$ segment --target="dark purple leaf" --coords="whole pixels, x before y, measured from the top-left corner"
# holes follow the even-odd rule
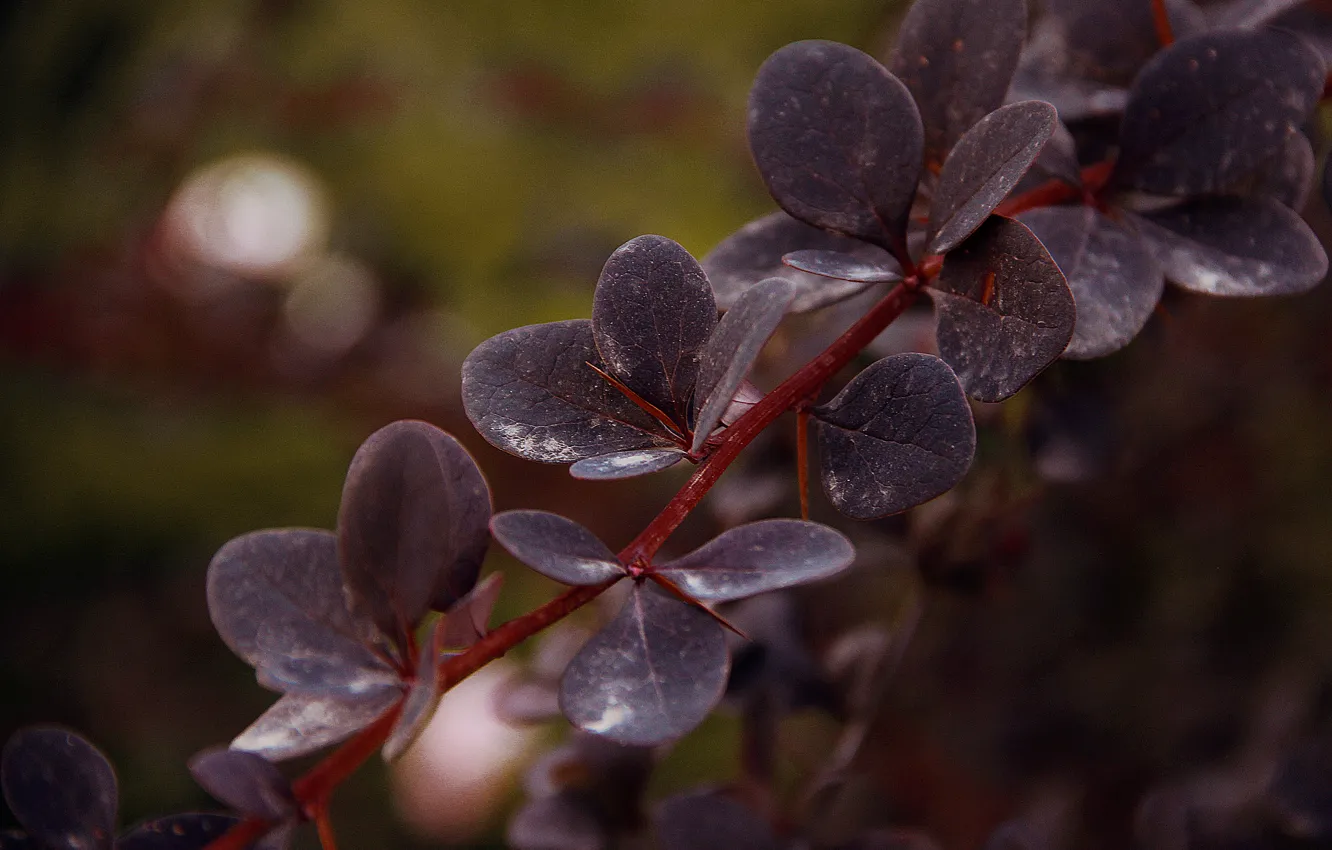
[[[1273,811],[1285,834],[1298,839],[1326,842],[1332,835],[1332,741],[1324,740],[1303,743],[1281,764],[1266,793],[1269,810]]]
[[[202,850],[239,823],[240,819],[231,815],[215,813],[183,813],[164,817],[140,824],[119,840],[116,850]]]
[[[1215,4],[1207,9],[1208,16],[1214,29],[1239,29],[1259,26],[1300,5],[1305,0],[1226,0],[1226,2]]]
[[[1255,169],[1276,154],[1289,135],[1298,129],[1323,94],[1324,68],[1322,59],[1291,33],[1268,29],[1207,33],[1182,39],[1163,51],[1146,66],[1134,84],[1121,128],[1121,151],[1115,167],[1118,182],[1156,194],[1178,195],[1220,192]]]
[[[1063,356],[1074,359],[1087,359],[1105,356],[1127,345],[1145,326],[1161,296],[1164,284],[1162,271],[1140,237],[1088,206],[1039,207],[1018,217],[1040,240],[1065,276],[1076,305],[1076,318],[1073,337]]]
[[[975,448],[975,431],[970,409],[956,376],[940,358],[918,353],[903,353],[879,360],[854,377],[832,401],[816,410],[823,483],[830,500],[842,512],[856,519],[870,519],[900,512],[934,498],[957,484],[969,468]]]
[[[706,275],[692,256],[681,246],[665,237],[648,235],[630,240],[615,251],[604,266],[594,296],[592,327],[596,346],[610,372],[641,397],[677,422],[683,422],[697,374],[697,352],[705,343],[717,321],[717,307]]]
[[[354,694],[397,686],[398,674],[361,641],[370,624],[356,624],[347,610],[334,535],[323,531],[290,529],[253,532],[231,540],[218,551],[208,568],[207,591],[210,614],[220,636],[233,651],[257,669],[261,682],[275,690]]]
[[[400,689],[369,692],[357,697],[341,697],[292,693],[284,695],[230,744],[232,748],[256,753],[272,761],[279,761],[309,754],[346,739],[375,721],[404,697]]]
[[[662,850],[776,850],[784,846],[775,835],[770,825],[746,806],[715,793],[703,792],[677,795],[662,801],[654,817],[656,831]]]
[[[564,795],[557,795],[527,802],[510,820],[506,833],[506,844],[513,850],[608,850],[606,832],[592,811]]]
[[[554,463],[568,462],[618,451],[673,446],[660,424],[596,372],[593,366],[605,369],[593,340],[591,321],[582,319],[521,327],[490,338],[470,353],[462,367],[462,395],[466,414],[483,437],[498,448],[531,460]]]
[[[440,640],[441,647],[454,650],[470,647],[487,633],[489,620],[503,584],[503,573],[493,573],[478,583],[471,592],[450,609],[445,616],[445,624]]]
[[[803,41],[787,45],[770,56],[760,69],[749,97],[748,139],[759,171],[773,197],[789,214],[807,223],[877,244],[900,258],[905,256],[905,234],[908,216],[922,164],[922,133],[919,114],[906,87],[874,59],[847,45],[824,41]]]
[[[1022,178],[1050,137],[1058,122],[1054,107],[1040,101],[1025,101],[1005,106],[986,116],[961,138],[945,162],[930,207],[927,253],[940,254],[950,251],[974,232]]]
[[[1038,63],[1045,71],[1115,86],[1128,86],[1141,67],[1161,49],[1151,2],[1108,3],[1103,0],[1051,0],[1047,4],[1049,14],[1040,24],[1049,24],[1055,38],[1046,40],[1039,25],[1032,39],[1033,43],[1045,41],[1043,55]],[[1187,0],[1166,0],[1165,4],[1175,37],[1183,38],[1206,29],[1206,20],[1196,4]],[[1024,56],[1023,66],[1030,67],[1029,57]]]
[[[730,664],[722,627],[706,612],[637,583],[620,613],[584,646],[567,668],[561,683],[560,702],[562,712],[575,726],[623,744],[650,746],[678,738],[699,725],[722,696]]]
[[[1311,47],[1323,57],[1325,63],[1332,65],[1332,16],[1317,4],[1305,2],[1273,19],[1271,25],[1297,34]]]
[[[947,255],[941,272],[930,290],[938,317],[937,336],[940,355],[955,371],[968,395],[981,401],[994,402],[1008,398],[1061,355],[1071,339],[1075,318],[1074,300],[1064,277],[1037,238],[1023,224],[993,215],[969,240]]]
[[[700,353],[698,379],[694,401],[694,436],[690,451],[699,452],[728,409],[763,347],[780,322],[795,293],[794,284],[779,278],[770,278],[747,290],[722,319]]]
[[[838,531],[816,523],[787,519],[770,519],[747,524],[728,530],[694,551],[655,569],[695,599],[718,602],[736,600],[760,593],[805,583],[835,575],[850,566],[856,554],[850,541]]]
[[[715,247],[701,262],[715,290],[718,303],[723,309],[730,309],[745,290],[763,280],[778,276],[796,285],[796,295],[789,308],[792,313],[806,312],[841,301],[865,290],[870,284],[832,279],[807,273],[784,264],[783,256],[804,249],[851,254],[872,266],[895,261],[881,249],[858,240],[830,233],[797,220],[780,210],[750,222]]]
[[[0,785],[11,812],[30,837],[51,848],[86,848],[90,850],[108,850],[113,846],[118,797],[116,776],[106,757],[82,737],[65,729],[49,727],[27,727],[17,731],[9,739],[0,755]]]
[[[1076,141],[1067,127],[1062,121],[1057,121],[1054,131],[1032,166],[1032,172],[1060,180],[1076,188],[1082,188],[1081,171],[1077,154]]]
[[[666,449],[650,448],[616,452],[582,459],[571,465],[569,471],[573,477],[585,480],[611,480],[638,476],[666,469],[687,458],[686,453],[678,449]]]
[[[781,258],[784,264],[798,270],[823,277],[868,284],[897,282],[903,279],[900,265],[888,255],[878,258],[867,259],[858,255],[844,252],[813,249],[807,249],[788,253]]]
[[[1297,131],[1289,135],[1275,155],[1246,177],[1227,188],[1226,194],[1250,197],[1270,197],[1297,212],[1303,208],[1313,187],[1316,169],[1315,155],[1308,137]]]
[[[517,559],[543,575],[566,584],[578,586],[596,585],[626,575],[616,555],[588,529],[573,521],[553,513],[531,510],[504,511],[492,519],[491,528],[496,540]]]
[[[483,476],[470,455],[452,436],[424,422],[404,421],[390,424],[371,435],[356,452],[346,477],[338,523],[338,543],[349,610],[362,622],[373,622],[382,633],[391,637],[400,651],[410,642],[410,633],[429,609],[445,610],[474,587],[489,541],[490,495]]]
[[[925,130],[924,160],[936,167],[942,163],[955,143],[981,118],[1001,106],[1016,68],[1026,32],[1026,0],[915,0],[900,27],[891,69],[906,84],[918,106]]]
[[[243,814],[271,821],[282,821],[295,816],[299,812],[290,783],[272,763],[260,756],[250,752],[225,748],[213,748],[199,753],[190,759],[188,766],[192,776],[210,795],[230,808]]]
[[[404,700],[401,713],[382,749],[383,758],[387,761],[393,761],[413,743],[432,716],[440,698],[438,663],[441,655],[445,625],[445,620],[438,620],[435,624],[418,660],[415,679]]]
[[[1319,283],[1328,270],[1328,260],[1320,241],[1299,216],[1273,199],[1216,198],[1195,200],[1158,213],[1137,217],[1141,232],[1169,279],[1187,290],[1221,296],[1285,295],[1303,293]]]

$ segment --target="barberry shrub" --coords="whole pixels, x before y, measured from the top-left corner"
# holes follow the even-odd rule
[[[568,660],[515,681],[499,707],[517,723],[563,715],[576,730],[534,768],[533,791],[511,820],[509,843],[520,850],[656,846],[666,849],[931,846],[929,838],[876,820],[830,832],[826,825],[911,626],[853,631],[826,654],[800,640],[790,588],[875,564],[857,555],[853,522],[808,520],[809,423],[826,501],[848,520],[871,521],[913,509],[951,490],[968,475],[978,443],[974,403],[1008,400],[1060,358],[1097,359],[1128,345],[1151,320],[1167,282],[1194,294],[1232,297],[1301,294],[1327,274],[1326,250],[1299,214],[1315,181],[1314,146],[1304,131],[1325,90],[1328,19],[1294,1],[1234,0],[1201,9],[1187,0],[1055,0],[1031,23],[1025,0],[916,0],[884,62],[845,44],[804,40],[779,49],[758,69],[747,110],[748,141],[758,172],[780,209],[744,226],[699,261],[668,237],[647,235],[628,241],[606,260],[588,317],[518,328],[483,341],[462,364],[462,405],[480,436],[502,450],[594,480],[627,478],[691,464],[689,478],[658,516],[617,553],[574,520],[542,511],[493,512],[479,467],[454,438],[423,422],[396,422],[370,436],[352,460],[334,530],[284,529],[254,532],[227,542],[208,567],[208,607],[220,637],[280,698],[227,746],[200,752],[189,770],[231,813],[174,815],[116,836],[116,777],[102,754],[70,731],[41,727],[15,733],[0,764],[5,799],[25,832],[0,836],[0,848],[281,848],[309,820],[329,847],[328,795],[376,749],[392,760],[410,744],[444,691],[486,663],[615,587],[620,607]],[[1201,818],[1186,794],[1160,793],[1143,802],[1138,830],[1145,847],[1332,841],[1332,786],[1324,750],[1297,748],[1268,785],[1230,802],[1253,817]],[[663,558],[659,551],[741,452],[786,412],[796,412],[800,517],[748,516],[685,555]],[[741,712],[745,783],[644,800],[652,768],[662,752],[701,723],[725,697]],[[786,714],[811,707],[845,726],[842,745],[786,806],[773,779],[774,730]],[[842,333],[764,392],[751,374],[787,317],[863,304]],[[542,608],[490,628],[498,577],[477,581],[491,540],[532,569],[570,588]],[[888,325],[927,298],[934,312],[932,341],[863,363]],[[993,848],[1044,845],[1039,831],[1016,819],[994,833]],[[335,753],[293,782],[276,764],[342,743]]]

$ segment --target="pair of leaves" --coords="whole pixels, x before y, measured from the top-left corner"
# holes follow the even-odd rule
[[[479,432],[495,446],[520,456],[544,462],[574,462],[571,472],[579,478],[623,478],[665,468],[689,456],[698,458],[734,399],[756,357],[795,296],[795,286],[787,280],[772,278],[746,290],[719,323],[714,296],[703,269],[681,246],[661,236],[641,236],[620,247],[608,260],[596,288],[592,321],[578,320],[522,327],[499,335],[479,345],[463,363],[462,382],[464,409]]]
[[[704,719],[722,696],[730,664],[724,634],[716,618],[694,600],[720,603],[831,576],[850,566],[855,553],[849,541],[836,530],[807,521],[775,519],[735,527],[681,558],[634,573],[634,584],[620,613],[585,644],[564,671],[560,692],[561,711],[578,727],[625,744],[652,745],[682,736]],[[577,586],[603,585],[632,575],[602,541],[579,524],[558,515],[536,511],[514,511],[498,514],[491,523],[495,539],[519,560],[551,579]]]
[[[16,732],[6,744],[0,759],[0,783],[8,806],[25,833],[0,833],[0,850],[30,850],[76,848],[91,850],[201,850],[239,821],[233,816],[209,813],[191,813],[175,815],[144,823],[117,839],[115,834],[118,805],[118,788],[115,773],[105,756],[83,738],[67,730],[50,727],[27,727]]]
[[[260,682],[285,695],[232,744],[277,760],[304,754],[344,739],[407,698],[409,705],[433,704],[438,647],[448,620],[470,616],[472,592],[489,539],[487,525],[491,511],[488,487],[471,457],[450,435],[422,422],[397,422],[367,438],[352,461],[343,493],[337,532],[291,529],[254,532],[230,541],[216,554],[208,570],[208,603],[214,626],[229,647],[255,668]],[[437,624],[428,649],[417,653],[413,631],[430,609],[456,613]],[[391,756],[403,747],[423,718],[418,712],[405,712],[385,752]]]

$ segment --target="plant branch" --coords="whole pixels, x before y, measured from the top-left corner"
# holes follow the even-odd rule
[[[1158,41],[1162,48],[1170,46],[1174,41],[1173,29],[1166,6],[1165,0],[1150,0],[1152,8],[1153,21]]]

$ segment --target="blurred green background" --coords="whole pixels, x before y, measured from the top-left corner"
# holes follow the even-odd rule
[[[242,730],[272,699],[211,632],[202,591],[207,559],[228,538],[259,527],[333,524],[344,470],[358,442],[393,418],[422,417],[458,434],[490,476],[497,506],[558,509],[622,544],[672,492],[673,479],[596,486],[495,453],[470,430],[457,401],[458,363],[486,336],[522,324],[586,315],[603,258],[631,236],[661,232],[699,255],[770,205],[744,147],[744,98],[755,70],[770,51],[796,38],[836,38],[881,55],[901,7],[885,0],[518,2],[223,0],[2,0],[0,122],[0,627],[0,736],[33,721],[76,727],[109,752],[122,777],[122,820],[210,804],[185,773],[185,758]],[[1326,727],[1332,693],[1332,298],[1325,287],[1307,298],[1256,303],[1174,298],[1131,349],[1102,363],[1060,365],[1003,411],[986,412],[983,463],[957,497],[989,512],[930,556],[949,574],[981,572],[932,606],[866,759],[896,818],[934,829],[947,848],[973,847],[995,821],[1059,786],[1121,831],[1138,793],[1153,782],[1233,760],[1248,747],[1265,712],[1294,712],[1286,738]],[[344,847],[441,846],[401,824],[377,761],[337,797]],[[1092,479],[1040,485],[1033,433],[1065,403],[1108,458]],[[670,782],[729,777],[734,725],[723,717],[681,747]],[[874,619],[880,599],[833,591],[811,628],[831,635],[845,618]],[[547,599],[553,588],[494,557],[510,578],[498,616],[511,617]],[[502,813],[465,846],[499,846]],[[1328,216],[1317,199],[1308,215],[1326,233]],[[900,541],[905,527],[887,522],[877,533]]]

